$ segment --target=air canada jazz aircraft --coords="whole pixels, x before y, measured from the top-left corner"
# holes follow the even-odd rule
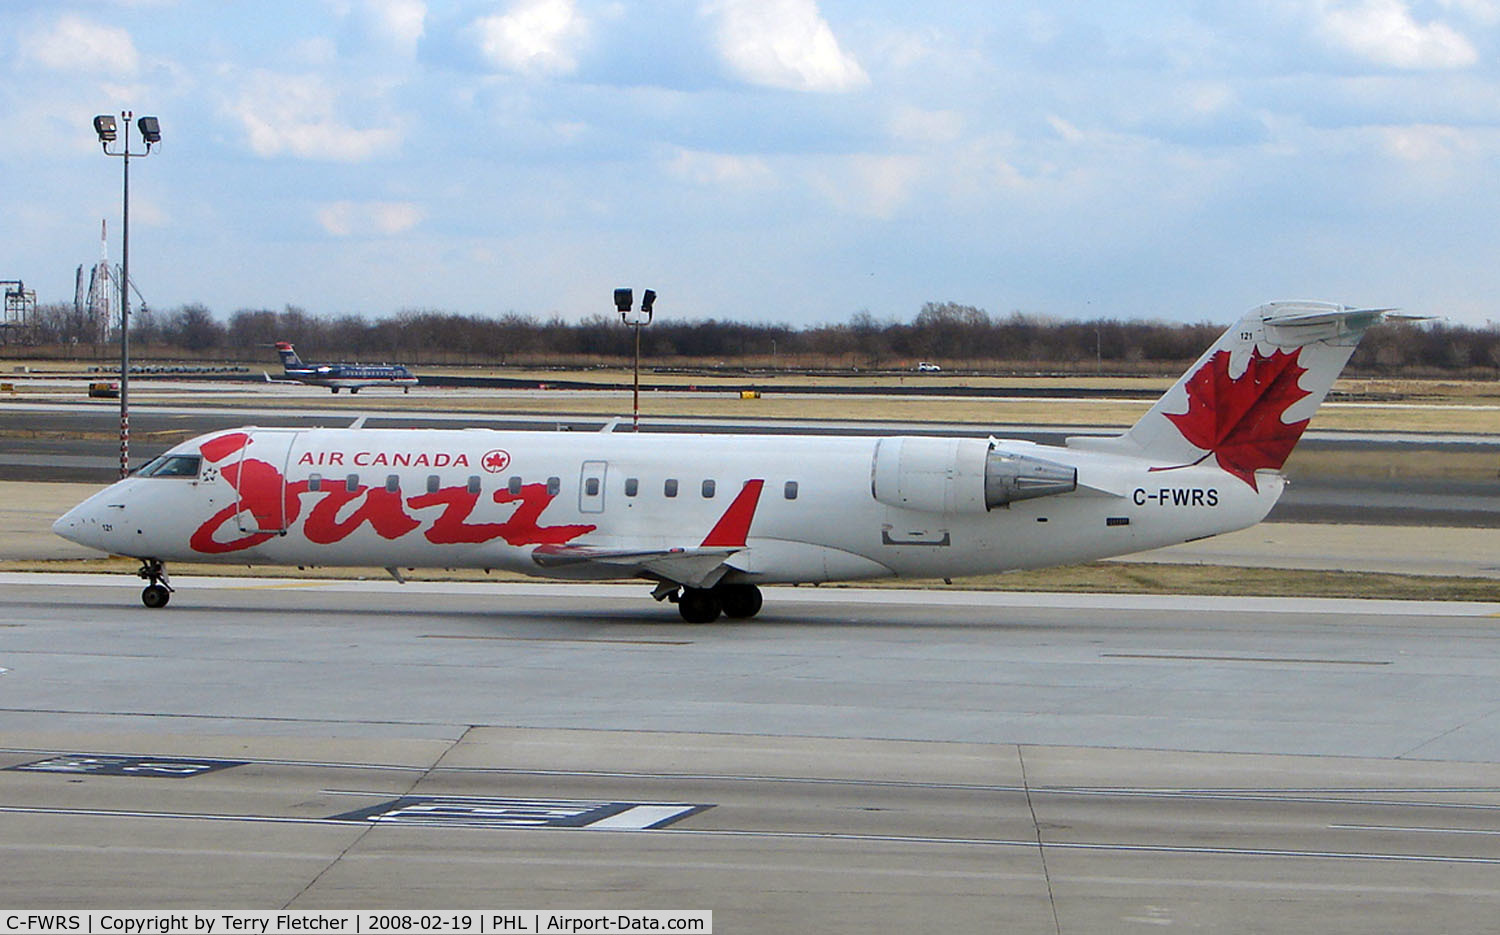
[[[1392,310],[1290,301],[1260,306],[1233,326],[1130,429],[1117,437],[1069,439],[1060,447],[999,438],[775,436],[438,430],[243,428],[195,437],[85,501],[55,521],[55,533],[92,548],[140,559],[146,606],[165,606],[171,593],[165,562],[383,567],[401,581],[401,567],[494,568],[568,579],[644,578],[690,622],[752,617],[762,608],[759,585],[898,577],[949,577],[1065,564],[1179,543],[1251,526],[1265,517],[1284,489],[1283,464],[1367,327]]]
[[[399,385],[409,392],[409,387],[418,383],[418,379],[402,364],[309,364],[302,362],[290,342],[277,342],[275,347],[283,363],[284,375],[289,381],[328,387],[335,395],[342,388],[348,388],[353,395],[360,387],[382,385]],[[267,382],[276,382],[267,374]]]

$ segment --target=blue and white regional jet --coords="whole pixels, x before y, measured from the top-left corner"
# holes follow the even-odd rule
[[[953,577],[1067,564],[1161,547],[1250,527],[1268,515],[1286,485],[1280,470],[1364,332],[1390,312],[1309,301],[1261,305],[1237,322],[1127,431],[1118,436],[1069,438],[1061,447],[998,437],[862,437],[529,432],[482,430],[246,427],[195,437],[81,503],[55,522],[55,533],[91,548],[140,559],[146,606],[165,606],[171,593],[165,565],[171,561],[280,565],[383,567],[400,580],[399,568],[498,568],[558,579],[644,579],[691,623],[754,616],[761,608],[761,585],[900,577]]]
[[[307,364],[300,360],[290,342],[277,342],[275,347],[283,363],[285,377],[294,382],[327,387],[335,394],[345,387],[353,394],[364,386],[399,385],[408,393],[410,386],[418,384],[418,379],[404,365],[381,364],[377,365],[337,363],[329,364]],[[268,382],[276,382],[268,374],[266,378]]]

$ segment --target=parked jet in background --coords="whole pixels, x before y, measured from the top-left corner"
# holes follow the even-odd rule
[[[300,360],[290,342],[277,342],[275,347],[283,363],[285,377],[291,381],[331,388],[332,393],[338,393],[341,388],[348,388],[351,394],[366,386],[401,385],[406,392],[419,381],[404,365],[381,364],[377,365],[337,363],[331,364],[307,364]],[[267,382],[274,382],[271,377],[267,374]]]
[[[1284,488],[1281,468],[1364,332],[1390,310],[1297,302],[1262,305],[1235,324],[1126,433],[1110,438],[1069,438],[1062,447],[998,438],[685,435],[446,430],[243,428],[193,438],[75,507],[52,526],[59,535],[95,549],[140,558],[146,606],[161,607],[171,597],[165,561],[383,567],[401,581],[401,567],[503,568],[540,576],[577,579],[644,578],[690,622],[752,617],[761,609],[760,585],[896,577],[953,577],[1072,563],[1179,543],[1252,526],[1268,514]]]

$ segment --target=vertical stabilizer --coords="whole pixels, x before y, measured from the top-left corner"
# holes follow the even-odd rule
[[[296,353],[291,342],[277,342],[275,347],[283,363],[284,371],[307,369]]]
[[[1069,438],[1070,446],[1099,449],[1151,459],[1159,470],[1200,464],[1214,458],[1219,466],[1255,488],[1255,470],[1280,470],[1365,331],[1390,309],[1356,309],[1331,303],[1300,301],[1268,303],[1255,309],[1234,325],[1123,435],[1108,439]]]

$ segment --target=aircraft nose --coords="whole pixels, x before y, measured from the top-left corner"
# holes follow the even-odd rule
[[[109,530],[108,520],[100,517],[105,509],[103,494],[96,494],[75,506],[57,519],[52,525],[52,531],[57,535],[72,542],[91,548],[110,551],[104,541]]]
[[[83,504],[74,507],[55,520],[51,527],[54,534],[71,541],[81,543],[80,538],[84,524],[83,515]]]

